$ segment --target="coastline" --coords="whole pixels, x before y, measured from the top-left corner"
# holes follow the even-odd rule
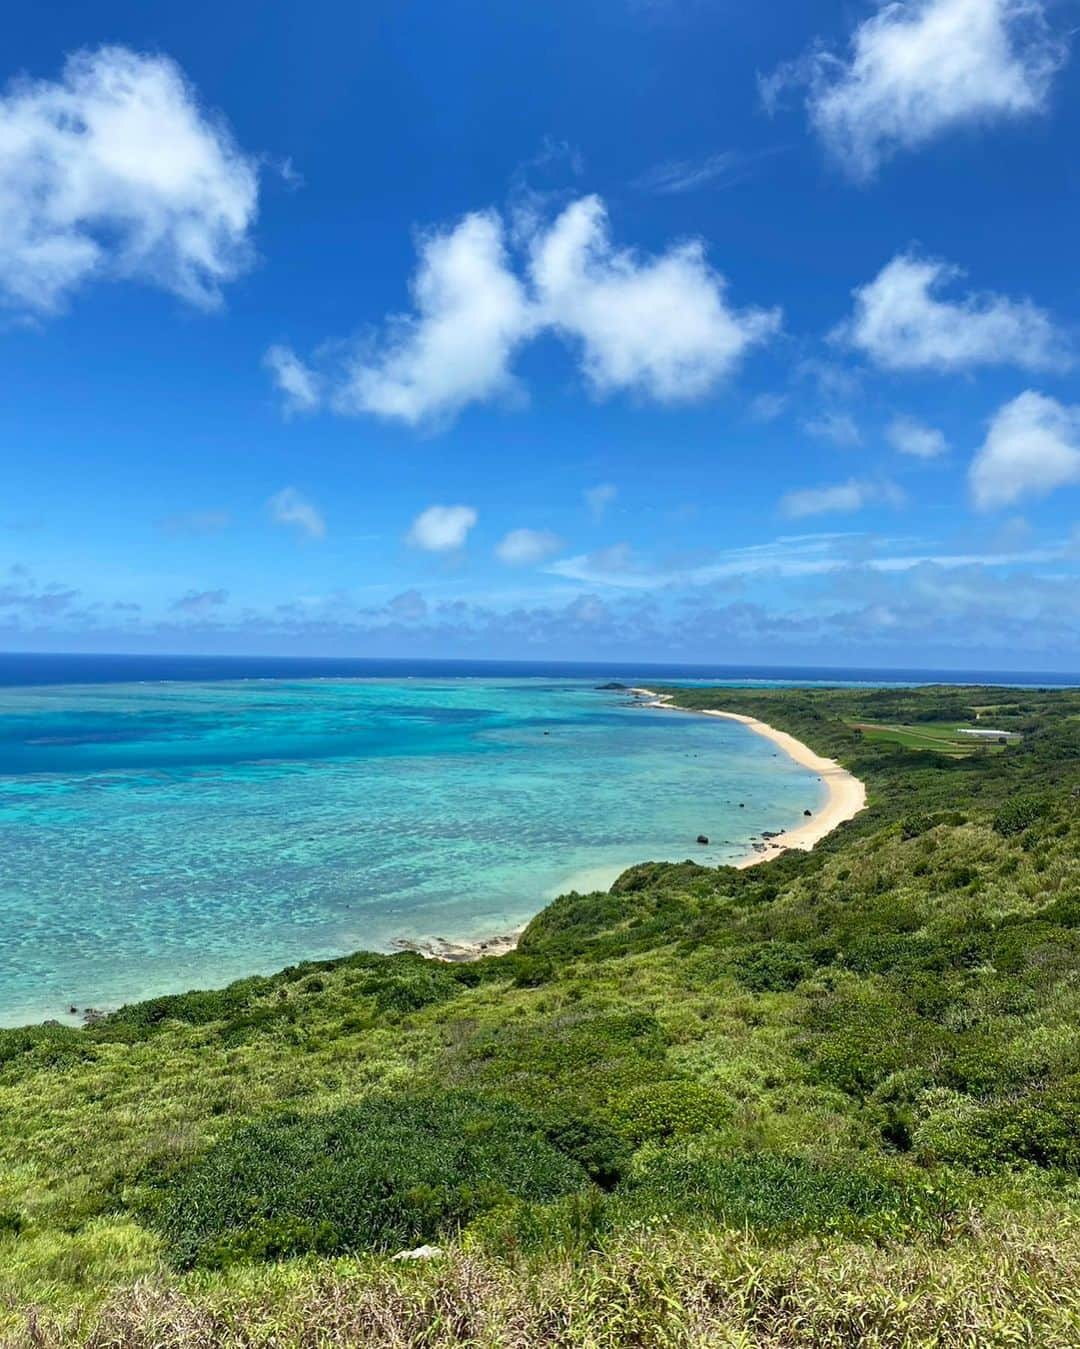
[[[742,714],[712,709],[683,709],[649,688],[631,687],[627,692],[653,700],[640,705],[679,712],[717,717],[738,722],[767,739],[797,763],[817,774],[827,789],[826,803],[812,818],[779,836],[754,844],[745,856],[733,864],[738,870],[754,866],[790,850],[808,851],[841,824],[853,818],[866,807],[866,785],[834,760],[825,758],[791,735],[755,718]],[[398,949],[415,951],[430,958],[453,963],[462,963],[493,955],[505,954],[515,949],[523,927],[513,932],[480,939],[451,942],[443,939],[421,942],[400,941],[395,944]]]
[[[628,692],[653,700],[643,706],[721,718],[738,722],[767,739],[800,765],[818,774],[828,793],[825,805],[812,818],[781,836],[782,841],[769,840],[734,865],[740,869],[755,865],[790,849],[808,851],[841,824],[853,818],[866,807],[866,785],[834,760],[825,758],[791,735],[755,718],[742,714],[713,709],[683,709],[649,688],[635,687]]]

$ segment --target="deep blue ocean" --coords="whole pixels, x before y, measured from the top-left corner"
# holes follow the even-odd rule
[[[874,685],[935,683],[1065,687],[1080,685],[1080,673],[884,668],[858,668],[620,662],[495,661],[225,656],[0,653],[0,686],[136,682],[165,680],[212,681],[240,679],[399,678],[549,678],[618,680],[631,683],[646,679],[737,684],[867,684]]]
[[[740,724],[652,709],[597,684],[689,680],[732,684],[974,682],[1061,684],[1062,676],[1004,676],[987,672],[846,671],[637,665],[6,655],[0,666],[0,1024],[15,1024],[236,978],[361,948],[392,950],[397,941],[477,938],[517,928],[559,892],[604,888],[636,861],[693,858],[712,865],[741,858],[762,831],[789,828],[824,799],[820,780]]]

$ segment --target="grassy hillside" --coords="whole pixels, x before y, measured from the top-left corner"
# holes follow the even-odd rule
[[[0,1331],[8,1345],[645,1345],[1080,1345],[1080,693],[937,688],[914,690],[676,690],[678,703],[754,714],[844,762],[869,785],[869,808],[808,854],[788,854],[748,871],[647,863],[624,874],[608,894],[562,896],[531,922],[516,953],[461,966],[363,954],[125,1008],[85,1031],[56,1026],[0,1031]],[[955,754],[860,727],[951,728],[979,722],[1020,738]],[[388,1257],[427,1241],[445,1248],[439,1259],[396,1263]]]

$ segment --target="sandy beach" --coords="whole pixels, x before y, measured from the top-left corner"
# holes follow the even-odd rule
[[[651,689],[638,687],[629,691],[652,700],[646,706],[722,718],[739,722],[769,740],[796,762],[818,774],[828,791],[826,804],[802,824],[784,833],[779,840],[768,840],[735,865],[739,867],[752,866],[791,848],[807,851],[839,825],[851,819],[866,807],[866,791],[864,783],[834,760],[826,759],[792,736],[757,719],[741,714],[709,709],[681,709]]]
[[[835,761],[822,757],[791,735],[747,715],[710,709],[685,709],[677,707],[651,689],[636,686],[628,692],[652,700],[642,705],[737,721],[769,740],[796,762],[817,774],[826,787],[828,795],[825,805],[803,823],[775,838],[758,841],[735,866],[740,869],[756,865],[791,849],[808,851],[840,824],[852,818],[866,807],[865,784]],[[431,958],[457,963],[514,950],[520,931],[477,940],[453,942],[440,938],[424,942],[398,941],[397,948],[416,951]]]

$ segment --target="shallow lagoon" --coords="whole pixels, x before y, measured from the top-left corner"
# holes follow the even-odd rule
[[[562,890],[606,887],[620,870],[640,860],[693,858],[712,864],[739,859],[762,830],[789,828],[825,797],[819,781],[737,723],[643,708],[577,680],[396,680],[250,680],[0,689],[0,1025],[65,1015],[68,1005],[106,1007],[157,993],[208,985],[358,948],[390,949],[396,939],[466,939],[514,929]]]

